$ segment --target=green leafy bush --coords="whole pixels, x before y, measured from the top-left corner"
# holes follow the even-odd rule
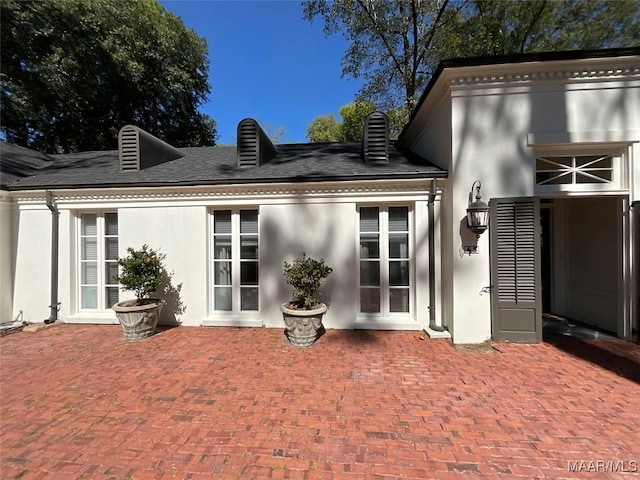
[[[287,283],[293,287],[293,299],[292,304],[299,308],[307,309],[311,309],[319,303],[320,287],[325,279],[332,273],[333,269],[325,264],[323,259],[317,260],[307,257],[304,252],[302,257],[295,259],[292,263],[284,262],[284,276]]]
[[[168,275],[163,263],[166,256],[150,248],[145,244],[138,251],[130,247],[127,249],[128,255],[118,259],[118,264],[121,268],[121,273],[116,278],[123,290],[129,290],[134,292],[138,301],[147,299],[158,290]]]

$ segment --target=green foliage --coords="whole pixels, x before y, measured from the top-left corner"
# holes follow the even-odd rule
[[[344,106],[340,108],[339,113],[343,120],[340,130],[341,130],[341,141],[350,142],[361,141],[363,134],[363,123],[366,116],[375,111],[375,105],[371,102],[359,100]]]
[[[354,102],[343,106],[338,110],[343,122],[338,121],[332,113],[328,115],[316,117],[308,127],[306,133],[306,137],[312,142],[354,142],[362,140],[363,128],[363,123],[366,116],[375,111],[375,106],[373,103],[358,100]]]
[[[640,46],[640,3],[636,0],[530,0],[526,1],[498,0],[310,0],[303,2],[303,16],[310,21],[319,16],[323,22],[326,35],[340,33],[348,40],[349,46],[342,59],[342,76],[364,79],[364,84],[357,97],[373,102],[381,108],[398,108],[410,113],[441,60],[448,58],[547,51]]]
[[[311,142],[354,142],[361,141],[363,136],[364,119],[368,115],[376,110],[374,103],[361,100],[358,100],[350,104],[340,107],[339,112],[344,122],[338,121],[333,114],[316,117],[307,128],[306,135],[307,139]],[[408,113],[406,109],[402,108],[390,108],[386,111],[389,121],[389,134],[390,138],[396,138],[402,130],[408,119]]]
[[[313,119],[311,123],[307,128],[305,135],[310,142],[339,142],[341,137],[340,126],[341,128],[341,124],[332,113],[328,115],[320,116]]]
[[[127,248],[128,256],[118,259],[118,264],[121,268],[121,274],[115,278],[120,283],[123,290],[129,290],[134,292],[138,300],[142,300],[148,298],[157,291],[168,276],[168,274],[163,263],[166,256],[148,247],[145,243],[138,251],[131,247]]]
[[[516,2],[505,0],[473,0],[461,16],[461,26],[466,35],[461,37],[464,46],[458,46],[461,55],[495,55],[534,52],[622,47],[636,45],[640,45],[640,3],[636,0],[567,0],[561,1],[531,0],[524,2]]]
[[[324,280],[332,273],[333,269],[325,264],[323,258],[319,261],[306,256],[303,252],[303,256],[296,259],[291,263],[284,261],[284,276],[287,283],[293,287],[293,303],[299,308],[310,309],[319,303],[320,288]]]
[[[2,0],[0,4],[1,65],[0,83],[1,87],[2,131],[9,142],[51,153],[115,148],[118,130],[126,124],[134,124],[176,146],[214,145],[216,137],[215,120],[197,111],[210,92],[206,40],[184,25],[180,18],[168,12],[155,0],[114,1],[110,0],[58,0],[36,1]]]

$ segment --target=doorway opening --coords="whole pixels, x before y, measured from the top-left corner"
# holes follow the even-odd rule
[[[621,197],[601,196],[599,197],[559,198],[542,199],[540,207],[541,245],[541,293],[545,331],[555,331],[567,335],[574,334],[582,338],[596,338],[605,336],[624,337],[623,253],[622,248],[623,228],[621,216],[622,202]]]

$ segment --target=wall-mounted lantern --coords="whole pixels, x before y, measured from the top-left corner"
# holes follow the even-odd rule
[[[480,181],[476,180],[472,185],[469,195],[467,214],[467,225],[470,230],[476,234],[476,240],[480,238],[480,235],[486,231],[488,227],[489,213],[489,208],[488,204],[482,201],[480,193],[481,185]],[[466,254],[477,253],[477,245],[465,245],[464,248]],[[475,188],[475,201],[472,201],[474,188]]]

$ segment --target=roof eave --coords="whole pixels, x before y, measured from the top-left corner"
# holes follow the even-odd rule
[[[36,190],[70,190],[79,189],[136,188],[196,187],[207,186],[289,183],[328,182],[369,181],[392,180],[438,179],[448,177],[448,172],[444,170],[432,172],[424,172],[378,175],[321,176],[300,175],[291,177],[273,178],[260,178],[229,180],[186,181],[170,182],[141,182],[133,184],[129,183],[107,183],[90,185],[82,184],[30,185],[18,185],[8,186],[7,191],[14,192]]]
[[[407,123],[398,136],[397,144],[402,148],[407,148],[409,143],[407,135],[417,114],[445,70],[454,68],[469,67],[480,67],[485,66],[529,63],[536,62],[571,61],[636,56],[640,55],[640,47],[628,47],[624,48],[618,48],[594,50],[576,50],[549,52],[542,52],[493,56],[483,56],[446,59],[440,62],[413,110]]]

